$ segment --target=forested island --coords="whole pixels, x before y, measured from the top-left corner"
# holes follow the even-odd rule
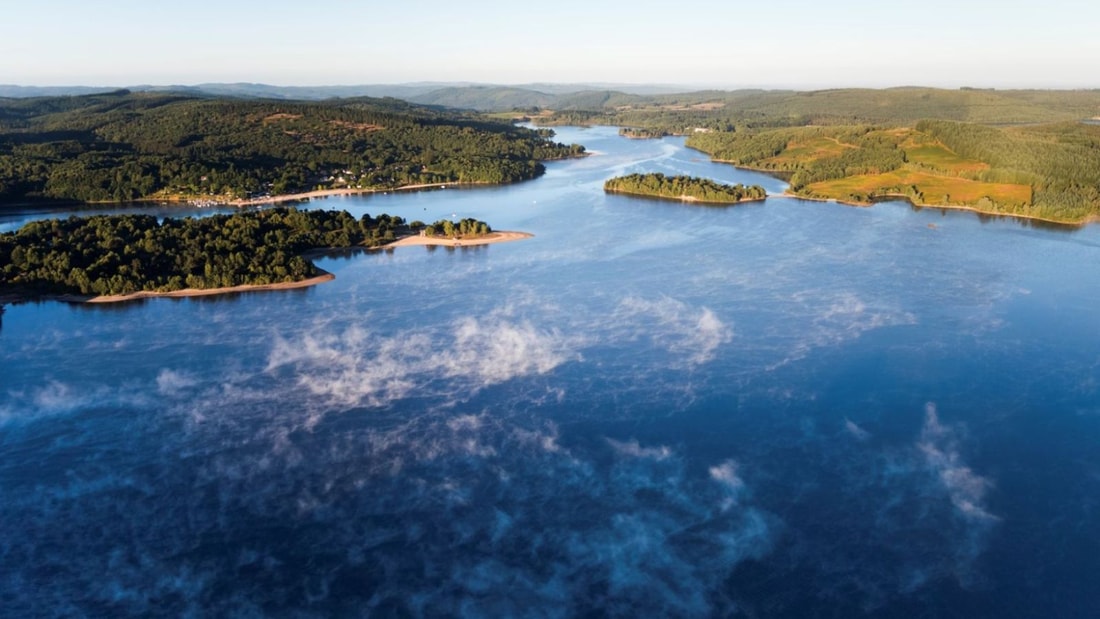
[[[199,218],[167,218],[162,221],[151,215],[110,215],[43,220],[28,223],[17,231],[0,234],[0,298],[15,299],[69,295],[127,295],[139,292],[168,293],[185,289],[204,290],[298,282],[319,275],[319,269],[303,254],[318,250],[381,246],[422,230],[454,239],[491,233],[488,223],[466,218],[457,224],[442,220],[429,226],[387,215],[354,217],[345,211],[303,210],[276,208]]]
[[[624,127],[619,127],[619,135],[632,139],[657,139],[671,135],[667,130],[646,128]]]
[[[626,194],[672,200],[696,202],[711,204],[733,204],[742,202],[764,200],[767,196],[765,189],[757,185],[747,186],[740,184],[733,185],[718,183],[712,180],[687,176],[666,176],[660,172],[646,174],[632,174],[607,180],[604,185],[605,192]]]
[[[418,106],[393,99],[354,98],[315,102],[217,98],[185,94],[120,91],[106,94],[0,100],[0,204],[40,199],[82,202],[119,202],[137,200],[207,200],[221,202],[318,190],[390,189],[410,185],[449,183],[508,183],[535,178],[545,170],[540,162],[582,155],[584,147],[554,143],[550,129],[533,130],[471,114]]]

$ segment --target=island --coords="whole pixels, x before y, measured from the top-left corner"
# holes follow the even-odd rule
[[[619,127],[619,135],[631,139],[658,139],[671,135],[667,130],[631,127]]]
[[[768,196],[763,187],[757,185],[747,186],[740,184],[728,185],[706,179],[687,176],[666,176],[660,172],[646,174],[632,174],[607,180],[604,185],[605,192],[625,194],[637,196],[715,205],[731,204],[763,200]]]
[[[420,246],[469,247],[514,241],[534,237],[532,233],[512,231],[491,231],[487,233],[467,236],[447,236],[439,234],[429,235],[423,234],[406,236],[384,246],[383,250],[395,247]]]
[[[307,210],[281,207],[199,218],[167,218],[161,221],[150,215],[105,215],[34,221],[13,232],[0,234],[0,301],[11,302],[39,298],[98,302],[117,301],[154,296],[193,296],[252,290],[269,290],[307,286],[332,279],[331,275],[316,267],[309,257],[328,250],[352,248],[382,248],[411,244],[471,245],[506,241],[529,236],[522,233],[494,232],[487,223],[469,218],[456,222],[441,220],[429,225],[387,215],[354,217],[346,211]]]

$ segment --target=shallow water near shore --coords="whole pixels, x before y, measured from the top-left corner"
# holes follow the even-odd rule
[[[783,191],[781,180],[708,161],[677,138],[627,141],[612,128],[562,128],[558,140],[583,143],[594,156],[549,164],[544,177],[517,185],[331,198],[303,205],[425,220],[472,217],[535,237],[481,248],[413,247],[319,259],[336,280],[306,289],[88,306],[49,302],[8,306],[0,331],[0,602],[13,616],[187,615],[238,616],[851,616],[1088,617],[1100,614],[1094,578],[1100,571],[1100,319],[1100,226],[1048,231],[1021,221],[884,203],[865,209],[786,198],[729,207],[705,207],[604,195],[602,181],[625,172],[689,174]]]

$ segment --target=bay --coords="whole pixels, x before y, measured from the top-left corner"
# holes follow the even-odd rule
[[[625,172],[689,174],[783,191],[783,181],[708,161],[677,138],[630,141],[602,127],[559,129],[559,141],[583,143],[593,156],[549,164],[546,176],[520,185],[334,198],[305,205],[425,220],[472,217],[534,238],[478,248],[405,248],[319,260],[337,279],[309,289],[89,306],[49,302],[8,306],[0,334],[0,600],[13,616],[189,615],[256,616],[707,616],[1097,616],[1100,602],[1092,581],[1100,570],[1100,390],[1099,228],[1046,229],[1017,220],[885,203],[866,209],[783,198],[730,207],[701,207],[603,194],[602,181]],[[0,220],[8,229],[58,211],[27,211]]]

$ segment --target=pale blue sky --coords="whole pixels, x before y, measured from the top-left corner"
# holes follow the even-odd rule
[[[163,2],[159,0],[0,0],[0,83],[31,85],[121,85],[248,81],[282,85],[313,85],[456,81],[497,83],[576,82],[656,83],[727,87],[754,86],[815,87],[923,85],[950,87],[1100,87],[1100,4],[1094,0],[999,1],[895,3],[888,0],[837,0],[831,3],[790,0],[577,1],[524,2],[492,0],[469,2],[428,0],[294,2],[246,0]]]

